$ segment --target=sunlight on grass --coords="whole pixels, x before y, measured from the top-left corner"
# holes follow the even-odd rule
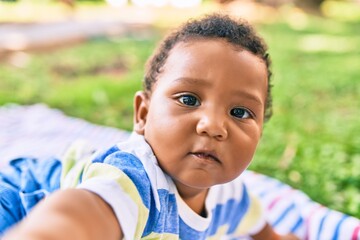
[[[309,21],[308,15],[303,11],[297,8],[291,7],[287,6],[289,5],[284,5],[284,6],[280,8],[280,11],[283,16],[284,20],[288,23],[291,28],[295,30],[302,30],[308,27]]]
[[[338,19],[338,20],[351,21],[355,22],[360,20],[360,3],[355,1],[341,1],[327,0],[322,4],[321,9],[325,16],[326,16]]]
[[[300,38],[299,43],[299,48],[304,51],[309,52],[317,52],[326,51],[330,52],[341,53],[350,52],[356,50],[358,46],[359,39],[352,38],[348,37],[335,36],[320,34],[312,34],[310,35],[306,35]]]

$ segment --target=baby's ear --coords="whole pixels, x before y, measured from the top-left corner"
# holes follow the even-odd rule
[[[148,111],[148,107],[149,100],[147,94],[143,91],[137,91],[134,97],[134,131],[140,135],[144,135],[145,129],[146,120]]]

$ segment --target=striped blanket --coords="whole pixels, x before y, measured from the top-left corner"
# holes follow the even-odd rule
[[[123,130],[92,124],[84,120],[67,116],[58,110],[51,109],[44,105],[25,106],[9,105],[0,107],[0,171],[12,159],[19,157],[30,156],[42,159],[51,157],[60,158],[66,149],[75,141],[82,139],[87,141],[92,148],[107,148],[119,141],[124,140],[128,137],[129,133]],[[313,201],[305,194],[275,179],[247,170],[243,175],[244,181],[250,190],[259,197],[266,209],[268,220],[279,233],[293,232],[302,239],[311,240],[360,240],[360,220],[330,209]]]

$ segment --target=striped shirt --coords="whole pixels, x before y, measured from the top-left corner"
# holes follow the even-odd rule
[[[211,187],[208,194],[205,205],[208,214],[206,218],[195,213],[181,198],[172,179],[161,170],[151,148],[141,136],[133,133],[129,140],[116,145],[104,152],[97,154],[91,159],[75,165],[64,163],[65,170],[61,184],[62,188],[74,187],[86,189],[97,194],[111,206],[121,226],[125,239],[190,239],[240,239],[250,234],[256,233],[264,227],[265,222],[262,210],[258,201],[250,195],[239,177],[228,183]]]

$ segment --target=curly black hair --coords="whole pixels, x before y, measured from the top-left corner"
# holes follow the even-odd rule
[[[158,76],[161,72],[164,65],[171,51],[177,43],[187,41],[193,39],[223,39],[236,47],[247,50],[251,52],[263,60],[266,65],[268,78],[267,95],[265,106],[264,119],[265,121],[269,120],[272,114],[271,77],[272,73],[270,67],[271,63],[269,55],[267,52],[267,47],[263,40],[257,34],[250,24],[242,20],[236,20],[227,15],[217,14],[211,14],[199,19],[191,20],[187,22],[171,33],[165,38],[154,53],[149,59],[146,66],[145,75],[143,86],[146,92],[151,93],[153,85],[156,81]]]

